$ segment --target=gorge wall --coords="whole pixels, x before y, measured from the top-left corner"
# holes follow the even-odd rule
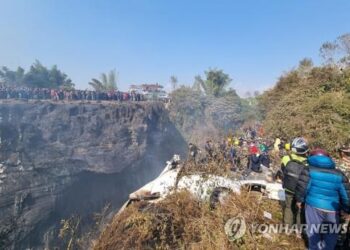
[[[185,142],[168,117],[167,111],[161,103],[86,104],[78,103],[67,104],[45,102],[27,103],[0,103],[0,244],[0,248],[16,249],[54,247],[60,220],[74,214],[84,216],[100,210],[106,203],[110,203],[114,208],[118,208],[127,198],[129,193],[155,177],[175,152],[184,155],[186,146]]]

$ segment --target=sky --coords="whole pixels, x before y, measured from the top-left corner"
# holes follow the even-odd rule
[[[192,85],[195,75],[204,75],[204,71],[213,68],[221,69],[233,79],[231,86],[242,95],[248,91],[263,90],[272,87],[282,73],[292,69],[305,57],[312,58],[316,65],[322,62],[319,57],[319,48],[325,41],[332,41],[342,34],[350,32],[350,0],[344,0],[165,0],[5,0],[0,0],[0,66],[6,66],[12,69],[22,66],[26,69],[37,59],[46,66],[56,65],[72,79],[78,89],[87,89],[90,78],[98,78],[101,73],[115,69],[119,74],[118,84],[120,89],[126,90],[130,84],[149,83],[160,83],[170,89],[170,76],[175,75],[181,84]]]

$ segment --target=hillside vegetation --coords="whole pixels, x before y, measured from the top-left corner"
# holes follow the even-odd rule
[[[314,146],[320,146],[333,151],[349,140],[350,130],[350,68],[341,69],[330,65],[320,67],[312,67],[306,72],[302,72],[300,67],[287,73],[281,77],[274,88],[265,92],[259,99],[259,104],[261,111],[265,116],[264,123],[265,129],[270,135],[282,137],[289,139],[296,136],[306,136]]]

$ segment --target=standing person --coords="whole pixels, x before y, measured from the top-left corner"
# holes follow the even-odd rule
[[[264,134],[264,130],[263,126],[260,126],[258,132],[258,136],[261,138],[263,138],[265,133]]]
[[[198,150],[199,151],[197,146],[192,143],[189,143],[189,159],[195,163],[196,163],[196,158],[198,154]]]
[[[251,139],[254,140],[255,140],[257,133],[255,129],[251,129]]]
[[[244,142],[244,139],[241,137],[240,136],[238,140],[239,142],[239,146],[242,147]]]
[[[233,145],[234,139],[232,135],[233,134],[229,134],[227,138],[227,146],[230,147]]]
[[[219,144],[219,148],[221,156],[224,161],[226,161],[226,157],[227,159],[226,154],[227,154],[226,152],[227,148],[226,141],[225,139],[220,143]]]
[[[270,162],[271,164],[270,158],[268,152],[268,147],[264,144],[260,144],[259,148],[261,153],[259,157],[261,169],[264,173],[265,172],[270,168]]]
[[[291,154],[287,155],[282,158],[281,170],[282,174],[282,184],[285,191],[285,201],[283,205],[283,223],[291,226],[295,224],[300,225],[301,221],[301,212],[296,203],[295,195],[295,191],[299,177],[302,171],[306,165],[307,156],[309,149],[307,141],[303,137],[298,137],[293,140],[291,147]]]
[[[256,145],[251,145],[249,148],[248,164],[247,169],[248,167],[248,173],[250,173],[250,171],[259,172],[261,172],[260,165],[260,156],[259,151]]]
[[[274,142],[274,147],[273,145],[274,151],[275,153],[279,153],[280,146],[281,142],[281,139],[278,137],[277,137]]]
[[[214,152],[213,147],[211,141],[212,140],[207,140],[205,146],[205,150],[207,154],[207,157],[211,159],[213,158],[213,150]]]
[[[335,163],[326,151],[321,149],[317,149],[312,151],[307,159],[309,166],[303,169],[302,173],[298,182],[296,190],[296,198],[299,209],[302,203],[305,203],[305,213],[307,228],[308,241],[310,250],[335,249],[337,242],[338,234],[334,231],[330,231],[330,228],[336,228],[339,224],[339,214],[340,210],[350,213],[350,185],[348,179],[343,172],[335,168]]]
[[[236,171],[238,167],[237,160],[237,152],[236,148],[232,145],[230,146],[229,155],[231,163],[231,169],[232,171]]]

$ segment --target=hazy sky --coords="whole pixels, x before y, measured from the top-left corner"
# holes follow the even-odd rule
[[[164,85],[169,85],[169,76],[176,75],[181,83],[192,84],[195,75],[201,74],[210,67],[222,69],[233,77],[233,87],[243,94],[247,90],[264,89],[272,86],[281,73],[292,68],[304,57],[310,57],[319,64],[318,49],[323,42],[334,39],[341,34],[350,32],[350,0],[240,0],[122,0],[0,0],[0,66],[5,65],[11,68],[21,66],[28,69],[36,58],[48,67],[55,64],[70,76],[78,88],[86,89],[91,78],[115,68],[119,73],[119,86],[125,90],[131,83],[158,82]]]

